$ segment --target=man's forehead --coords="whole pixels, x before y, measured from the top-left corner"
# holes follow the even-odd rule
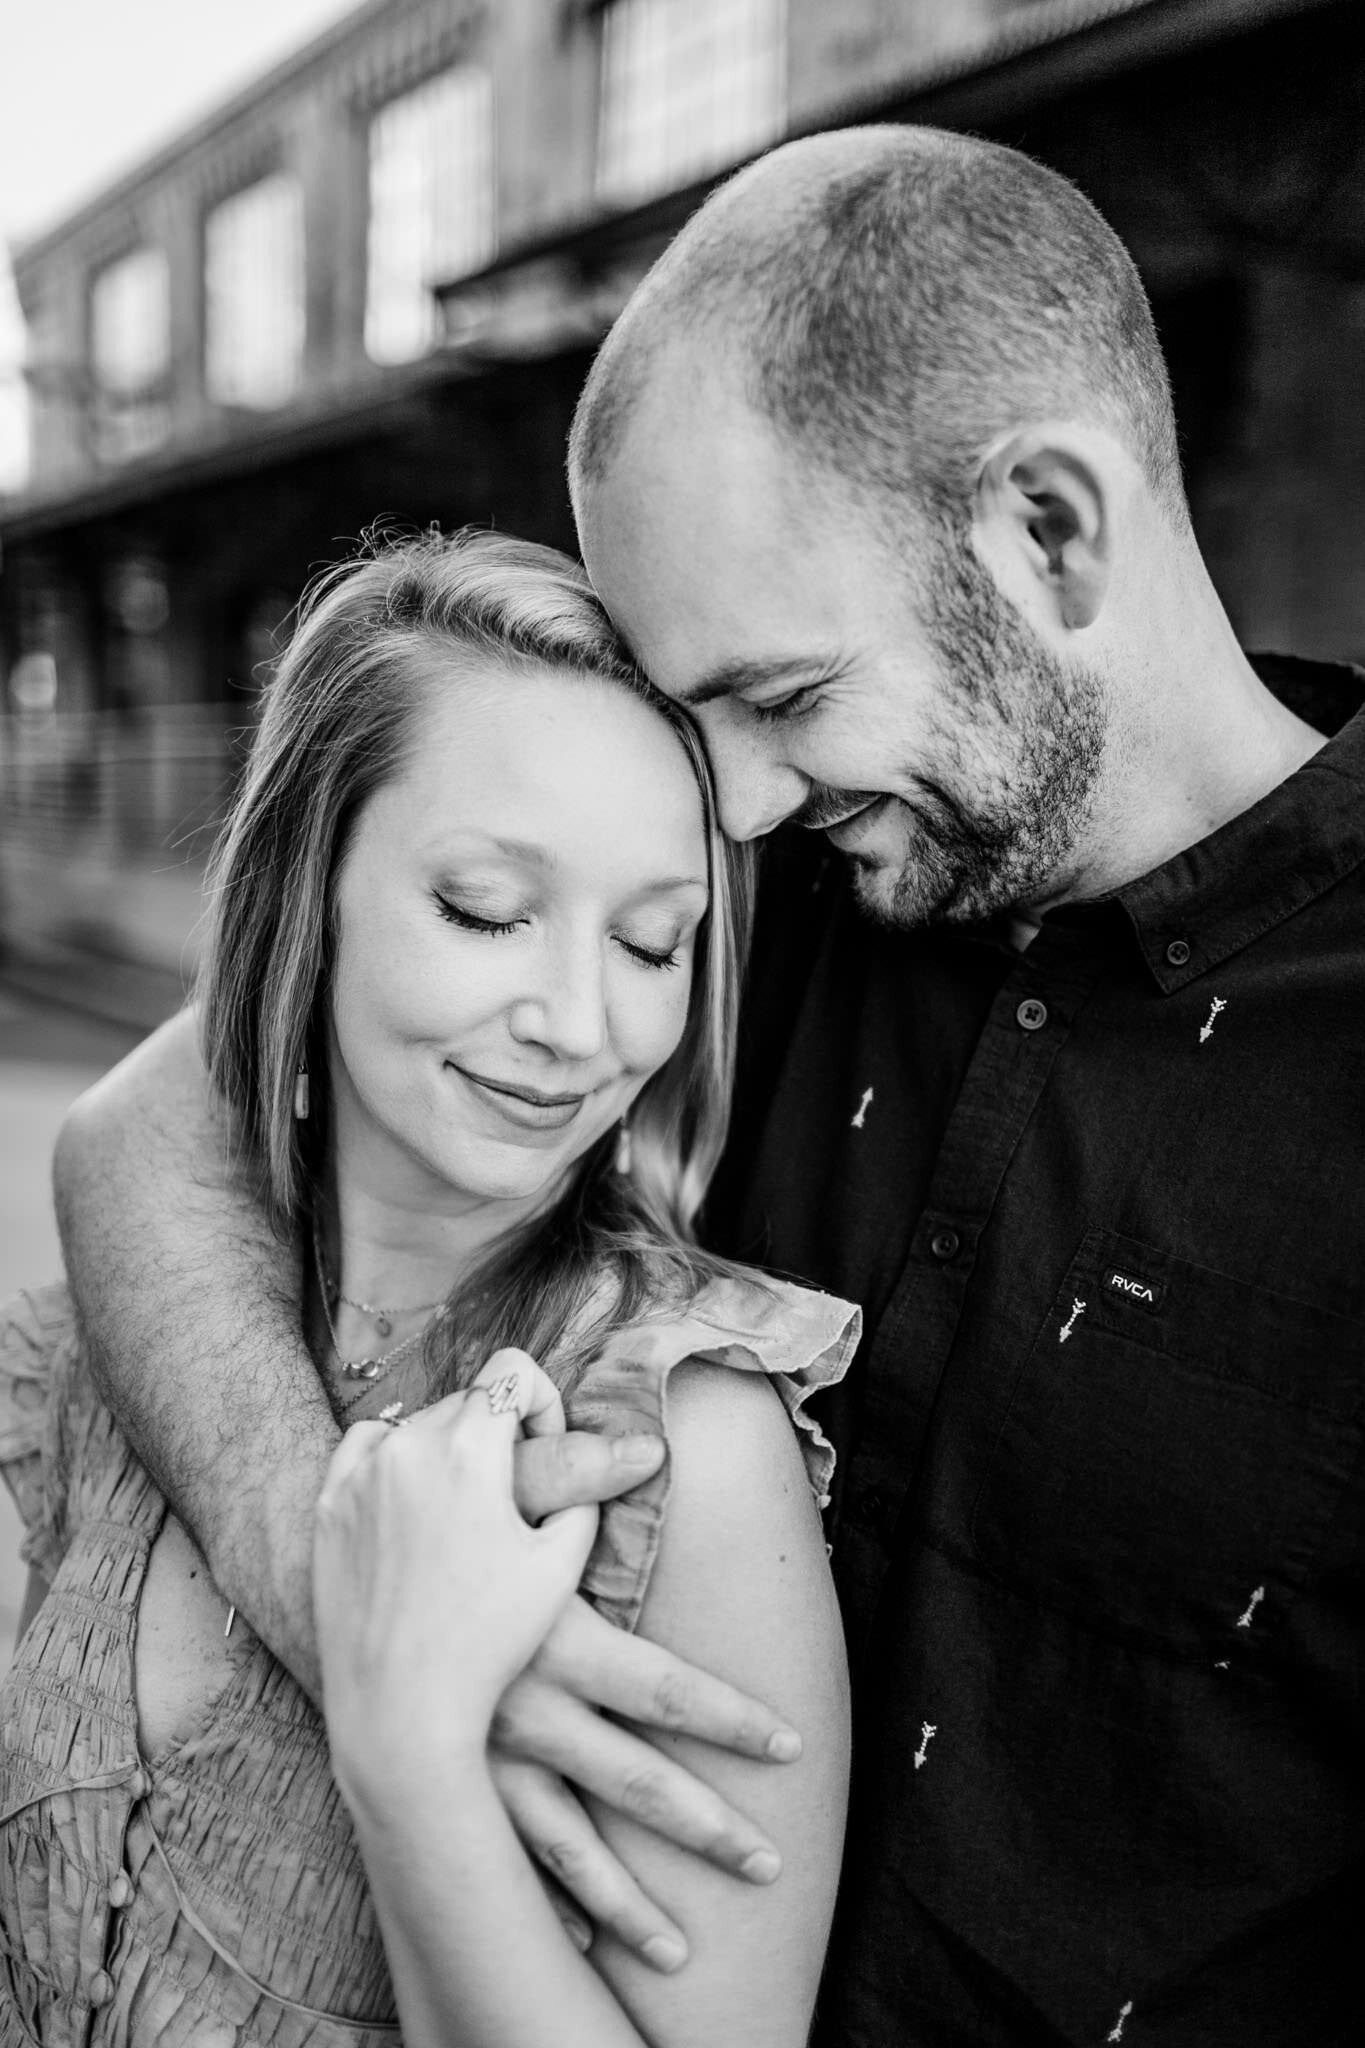
[[[774,431],[746,396],[741,370],[713,348],[695,343],[670,347],[651,356],[641,376],[633,381],[611,426],[601,462],[588,484],[592,490],[615,489],[638,478],[678,478],[703,464],[714,466],[732,446],[763,443]]]
[[[798,534],[816,536],[824,511],[822,484],[759,415],[720,400],[714,410],[662,411],[635,419],[604,471],[578,494],[578,517],[584,558],[594,572],[600,559],[637,566],[642,555],[668,557],[674,568],[685,572],[691,562],[711,573],[735,563],[751,569],[771,551],[792,545]]]

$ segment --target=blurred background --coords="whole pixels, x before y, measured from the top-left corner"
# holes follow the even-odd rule
[[[485,523],[573,547],[561,458],[571,407],[594,348],[634,283],[719,175],[785,136],[861,120],[916,120],[972,129],[1027,149],[1079,181],[1128,241],[1146,277],[1172,367],[1195,521],[1215,578],[1246,645],[1365,658],[1365,48],[1361,0],[373,0],[344,10],[326,0],[49,0],[6,28],[0,114],[0,661],[0,1283],[8,1289],[54,1270],[46,1158],[70,1095],[179,1002],[193,965],[203,857],[301,585],[375,521]]]

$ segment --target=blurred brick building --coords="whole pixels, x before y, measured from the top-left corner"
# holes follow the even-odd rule
[[[10,739],[0,758],[8,823],[26,815],[54,858],[92,830],[103,862],[202,824],[221,790],[229,731],[244,724],[279,627],[305,578],[375,520],[482,522],[573,545],[561,463],[568,418],[592,350],[634,281],[719,174],[782,136],[863,119],[913,119],[969,128],[1027,148],[1077,179],[1123,233],[1145,271],[1173,367],[1196,520],[1218,584],[1246,641],[1330,655],[1365,655],[1365,45],[1359,0],[372,0],[74,216],[14,253],[30,340],[34,470],[26,495],[0,505],[0,671],[7,679]]]

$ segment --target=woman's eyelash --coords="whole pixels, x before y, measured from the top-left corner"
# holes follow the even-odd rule
[[[620,939],[621,946],[634,958],[653,969],[669,969],[678,966],[680,955],[676,948],[664,953],[655,952],[624,939]]]
[[[772,702],[745,701],[748,709],[757,722],[774,724],[798,719],[813,709],[818,698],[820,685],[808,685],[794,692],[788,697]]]
[[[501,921],[485,918],[436,893],[435,900],[439,913],[445,920],[460,928],[486,935],[506,935],[516,930],[521,921],[517,919]],[[679,965],[680,954],[676,947],[664,952],[658,952],[635,943],[618,935],[620,944],[631,957],[653,969],[669,969]]]
[[[460,928],[485,934],[504,935],[516,929],[518,920],[500,921],[485,918],[463,908],[437,892],[435,899],[439,913],[444,919]]]

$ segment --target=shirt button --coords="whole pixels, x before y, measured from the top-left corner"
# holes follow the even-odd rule
[[[1048,1010],[1045,1003],[1035,998],[1029,998],[1021,1002],[1016,1011],[1016,1019],[1020,1027],[1026,1031],[1031,1032],[1038,1030],[1048,1021]]]
[[[1175,939],[1168,944],[1165,951],[1165,957],[1169,965],[1175,968],[1180,968],[1187,964],[1191,956],[1191,947],[1184,939]]]
[[[935,1233],[930,1242],[930,1250],[934,1257],[945,1262],[952,1260],[959,1252],[961,1241],[959,1235],[950,1228]]]
[[[113,1878],[108,1889],[108,1900],[111,1907],[116,1910],[121,1910],[131,1902],[133,1895],[133,1885],[127,1873],[121,1870]]]
[[[114,1995],[114,1983],[107,1970],[99,1970],[91,1980],[88,1993],[88,2002],[92,2008],[102,2008],[110,2002]]]

